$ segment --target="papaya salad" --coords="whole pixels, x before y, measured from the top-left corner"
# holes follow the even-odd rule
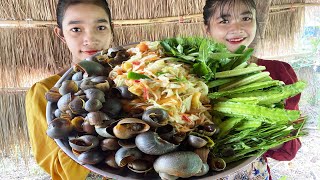
[[[210,109],[210,101],[208,97],[208,87],[203,80],[191,73],[191,66],[189,65],[170,60],[170,58],[162,58],[163,54],[160,48],[160,41],[154,42],[141,42],[137,47],[129,49],[128,51],[131,55],[130,59],[121,64],[121,66],[116,66],[111,72],[109,77],[115,82],[116,86],[128,86],[129,91],[138,96],[141,101],[134,101],[136,108],[141,107],[146,109],[155,108],[161,108],[167,111],[169,116],[169,122],[176,127],[177,130],[183,132],[188,132],[198,125],[203,124],[207,122],[211,122],[211,116],[208,112]]]

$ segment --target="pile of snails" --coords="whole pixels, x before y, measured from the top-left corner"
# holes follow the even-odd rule
[[[167,121],[168,115],[166,111],[160,108],[142,109],[133,108],[134,101],[137,97],[129,91],[127,86],[115,87],[112,81],[108,77],[110,70],[115,66],[129,59],[129,55],[123,47],[116,48],[111,48],[106,52],[100,52],[88,59],[82,61],[74,66],[73,71],[69,73],[65,80],[51,89],[46,95],[46,99],[55,105],[52,112],[52,121],[48,124],[47,135],[54,139],[60,139],[67,140],[78,160],[83,164],[104,164],[111,168],[116,169],[127,168],[136,173],[147,173],[155,170],[162,179],[176,179],[180,177],[185,178],[204,175],[211,170],[216,171],[221,171],[227,166],[223,159],[212,157],[209,149],[212,144],[205,136],[210,136],[218,133],[219,129],[213,124],[207,124],[197,127],[192,133],[185,133],[177,132],[173,126]]]

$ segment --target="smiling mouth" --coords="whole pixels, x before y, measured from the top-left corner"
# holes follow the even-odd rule
[[[99,50],[92,50],[88,51],[80,51],[83,53],[90,55],[97,54],[95,53],[99,52]]]
[[[246,38],[234,38],[232,39],[227,39],[228,42],[232,44],[238,44],[244,41]]]

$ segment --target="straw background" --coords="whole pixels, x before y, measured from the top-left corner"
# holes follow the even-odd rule
[[[25,106],[24,100],[26,91],[32,84],[48,76],[53,74],[66,67],[70,67],[70,54],[67,48],[53,33],[57,0],[1,0],[0,7],[0,125],[0,156],[20,153],[23,157],[27,157],[30,153],[29,148],[27,129],[24,106]],[[114,21],[115,34],[114,45],[119,45],[146,40],[154,40],[181,35],[188,35],[205,36],[203,22],[201,14],[205,1],[203,0],[108,0]],[[294,3],[306,3],[305,0],[257,0],[258,10],[259,36],[257,37],[256,44],[259,50],[257,53],[268,55],[273,55],[282,54],[285,48],[289,54],[295,41],[295,37],[301,32],[304,10],[304,6],[293,7]],[[166,18],[175,16],[174,20],[154,23],[142,24],[142,20],[149,19]],[[124,20],[133,20],[134,24],[120,24]],[[320,3],[320,0],[309,1],[307,3]],[[198,15],[194,18],[188,19],[187,15]],[[18,25],[22,21],[26,25]],[[37,25],[35,22],[41,22]]]

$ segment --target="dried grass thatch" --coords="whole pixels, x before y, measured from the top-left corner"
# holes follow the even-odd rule
[[[269,18],[268,23],[266,27],[263,43],[259,45],[261,45],[259,49],[263,49],[259,52],[263,55],[276,55],[290,52],[296,39],[299,35],[302,29],[302,25],[304,14],[304,7],[301,8],[291,8],[287,11],[280,10],[271,10],[269,14]],[[274,6],[277,4],[286,3],[293,3],[289,0],[273,0],[270,6]],[[306,0],[297,0],[294,2],[303,2]]]
[[[200,23],[180,23],[172,22],[174,23],[158,24],[141,25],[131,26],[120,26],[115,28],[115,39],[117,44],[122,45],[127,44],[132,42],[136,42],[150,40],[157,40],[162,39],[168,37],[193,35],[194,36],[203,36],[205,35],[204,26]],[[126,34],[131,34],[131,36],[126,36]]]
[[[39,20],[54,20],[56,15],[55,16],[56,5],[58,1],[56,0],[45,0],[47,1],[39,0],[1,0],[0,7],[0,19],[15,20],[24,20],[28,19]]]
[[[106,0],[109,2],[112,13],[112,18],[116,20],[123,19],[146,19],[162,17],[174,16],[178,16],[190,14],[194,14],[201,13],[204,5],[205,0],[165,0],[157,1],[135,0]],[[39,0],[2,0],[0,7],[0,19],[19,20],[31,19],[36,20],[56,20],[55,14],[56,6],[58,0],[49,0],[45,1]]]
[[[30,149],[28,136],[27,125],[25,115],[25,110],[24,106],[25,98],[25,91],[0,91],[0,115],[1,113],[0,126],[0,156],[8,156],[14,154],[20,157],[27,157],[30,153]]]
[[[119,19],[146,19],[163,17],[174,16],[179,16],[191,14],[196,14],[201,13],[206,0],[166,0],[156,1],[134,0],[108,0],[109,3],[112,10],[113,18],[118,20]]]
[[[24,108],[25,89],[41,79],[57,72],[62,68],[70,66],[70,54],[65,45],[58,40],[52,32],[55,19],[55,12],[57,0],[1,0],[0,7],[0,108],[1,114],[4,114],[4,118],[0,119],[0,138],[0,146],[2,150],[0,154],[7,154],[11,152],[15,152],[16,145],[25,152],[29,152],[29,148]],[[108,0],[111,8],[113,19],[118,20],[119,24],[115,24],[115,44],[121,45],[133,42],[148,40],[155,40],[180,35],[192,35],[201,36],[205,35],[204,30],[201,13],[205,0],[167,0],[157,1],[135,0]],[[279,47],[284,47],[289,50],[294,42],[294,38],[300,31],[303,18],[304,8],[300,5],[294,8],[293,3],[319,3],[320,0],[271,0],[265,1],[257,0],[259,14],[258,18],[260,35],[256,42],[262,51],[258,52],[265,55],[275,55],[282,52]],[[170,21],[164,19],[161,23],[157,23],[139,24],[142,20],[156,18],[166,18],[169,17]],[[18,25],[19,21],[24,22],[28,26],[20,27],[2,27],[9,19],[11,23]],[[129,20],[136,25],[118,25],[125,20]],[[193,17],[187,20],[183,18],[189,15]],[[265,43],[258,43],[260,39]],[[287,5],[292,3],[292,7]],[[32,23],[37,20],[37,24]]]
[[[53,33],[52,26],[51,28],[45,27],[38,27],[36,28],[0,28],[0,37],[1,41],[0,46],[0,71],[1,77],[0,86],[1,88],[24,87],[30,87],[32,84],[40,79],[58,71],[67,64],[69,65],[70,61],[68,49],[57,39]]]

